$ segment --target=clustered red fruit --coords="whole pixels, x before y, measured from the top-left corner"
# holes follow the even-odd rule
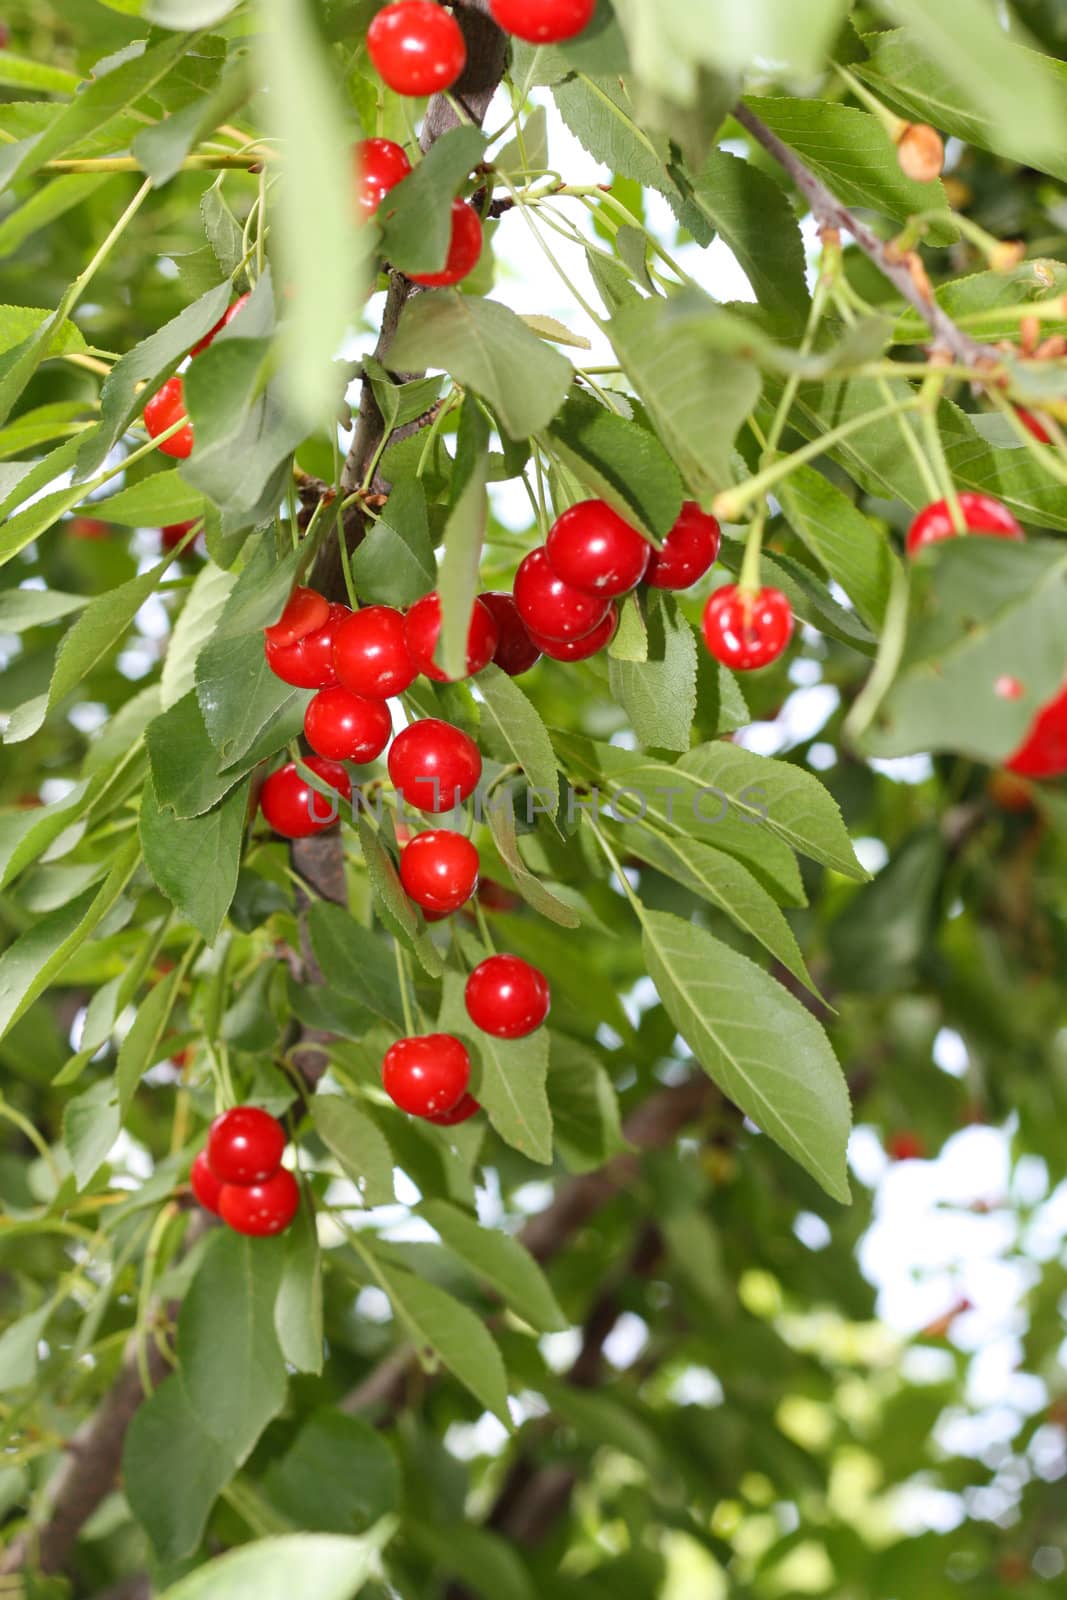
[[[299,1207],[299,1189],[294,1176],[281,1164],[287,1140],[279,1120],[257,1107],[239,1106],[218,1116],[210,1127],[207,1143],[193,1161],[190,1178],[194,1196],[203,1207],[219,1217],[234,1231],[253,1237],[271,1236],[287,1230]]]
[[[398,0],[377,13],[368,29],[367,46],[372,63],[388,87],[405,96],[427,96],[449,89],[461,75],[466,65],[467,53],[463,34],[452,13],[430,0]]]
[[[159,445],[160,452],[173,458],[183,460],[191,455],[194,445],[194,434],[192,425],[187,419],[184,397],[184,384],[181,376],[175,375],[168,379],[146,403],[143,414],[144,425],[150,438],[156,439],[176,424],[184,420],[185,424]],[[190,357],[194,358],[204,351],[241,310],[249,299],[249,294],[238,297],[210,331],[190,349]]]
[[[479,883],[480,860],[476,847],[463,835],[450,830],[434,829],[415,836],[402,849],[399,874],[403,888],[410,898],[424,910],[439,916],[448,915],[459,909],[475,892]]]
[[[365,217],[376,215],[384,196],[411,172],[411,164],[403,148],[394,141],[384,138],[370,138],[361,141],[354,147],[353,156],[356,182],[355,195],[357,210]]]
[[[467,1092],[471,1070],[470,1058],[464,1045],[451,1034],[438,1033],[399,1039],[386,1053],[382,1065],[382,1080],[385,1091],[400,1109],[412,1115],[429,1120],[452,1113]]]
[[[264,818],[272,829],[284,837],[292,839],[308,837],[325,831],[338,820],[339,801],[332,803],[302,776],[295,763],[290,762],[266,778],[260,793],[260,805]],[[328,786],[346,800],[351,799],[352,785],[346,769],[337,762],[316,756],[307,756],[302,763]]]
[[[439,682],[448,682],[448,675],[436,664],[435,655],[442,624],[442,609],[439,595],[435,591],[415,603],[406,614],[404,621],[404,638],[407,649],[419,672]],[[499,629],[492,613],[479,598],[473,604],[467,639],[466,676],[473,676],[482,670],[493,658],[499,642]]]

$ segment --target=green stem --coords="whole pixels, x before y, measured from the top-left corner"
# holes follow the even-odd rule
[[[402,948],[398,940],[394,940],[394,950],[403,1017],[407,1036],[413,1036],[416,1031],[413,1017],[409,992],[407,967]]]

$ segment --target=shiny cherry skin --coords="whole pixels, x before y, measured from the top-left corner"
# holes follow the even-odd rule
[[[334,643],[334,662],[339,682],[354,693],[372,698],[387,699],[403,693],[413,682],[418,670],[407,649],[404,633],[404,616],[389,606],[372,605],[350,614],[338,628]]]
[[[545,551],[550,567],[557,577],[574,589],[603,598],[614,598],[629,592],[644,576],[653,550],[648,541],[604,501],[591,499],[571,507],[558,518],[548,534]]]
[[[190,1180],[193,1193],[199,1204],[205,1209],[215,1215],[219,1215],[219,1199],[223,1185],[210,1166],[206,1149],[199,1151],[192,1164],[190,1174]]]
[[[382,1080],[385,1091],[400,1109],[419,1117],[427,1118],[446,1114],[454,1109],[467,1091],[471,1067],[469,1055],[462,1043],[450,1034],[438,1033],[401,1039],[387,1051],[383,1061]]]
[[[587,27],[595,14],[597,0],[490,0],[490,12],[497,24],[505,31],[527,42],[535,44],[554,44],[573,38]]]
[[[618,607],[612,602],[602,621],[586,635],[580,638],[564,641],[551,640],[536,634],[530,634],[534,644],[546,657],[562,662],[577,662],[589,659],[607,646],[614,635],[618,622]]]
[[[252,1237],[267,1237],[283,1233],[295,1218],[300,1202],[299,1187],[291,1171],[280,1167],[268,1179],[249,1185],[224,1185],[221,1192],[219,1210],[223,1221],[235,1232]]]
[[[330,615],[330,604],[323,595],[307,587],[296,586],[293,590],[279,620],[274,624],[264,629],[265,640],[271,645],[284,648],[292,645],[325,625]]]
[[[335,661],[335,640],[341,626],[351,614],[344,605],[330,605],[326,623],[287,646],[275,645],[265,638],[265,655],[272,672],[283,681],[297,687],[315,689],[332,687],[338,682]]]
[[[480,866],[479,854],[473,843],[463,835],[451,830],[438,829],[419,834],[407,844],[401,855],[399,873],[402,885],[408,896],[424,910],[438,916],[444,916],[456,911],[472,896],[478,886]]]
[[[1011,512],[998,500],[986,494],[965,491],[958,495],[967,533],[1022,541],[1025,536],[1022,528]],[[941,500],[928,505],[914,519],[907,536],[907,553],[913,557],[922,549],[932,544],[956,538],[957,534],[947,501]]]
[[[246,293],[238,298],[227,310],[210,332],[194,345],[189,354],[194,357],[207,348],[214,340],[219,333],[232,322],[250,298],[250,294]]]
[[[678,518],[665,539],[662,549],[653,551],[646,575],[646,582],[652,587],[673,591],[685,590],[697,583],[712,567],[717,558],[721,543],[721,529],[716,519],[703,511],[695,502],[685,502]]]
[[[436,814],[450,810],[467,799],[474,791],[481,776],[482,760],[477,744],[461,730],[439,719],[431,718],[412,723],[396,736],[389,752],[388,767],[391,782],[404,801],[421,811]]]
[[[397,142],[383,138],[370,138],[361,141],[354,147],[355,185],[356,204],[360,215],[366,218],[376,214],[384,196],[411,172],[411,164],[404,149]]]
[[[404,636],[407,649],[419,672],[438,682],[448,682],[448,676],[436,663],[434,657],[442,626],[442,609],[439,595],[435,591],[416,602],[405,615]],[[491,612],[476,598],[472,607],[467,639],[466,676],[470,677],[481,671],[493,658],[499,638],[498,629]]]
[[[471,205],[458,197],[452,204],[452,229],[448,253],[444,267],[440,271],[429,273],[408,273],[411,281],[425,287],[446,287],[455,285],[468,276],[479,263],[483,246],[483,230],[479,215]]]
[[[143,415],[144,424],[150,437],[154,439],[185,417],[184,388],[181,377],[175,376],[166,381],[159,390],[146,404]],[[158,446],[161,453],[177,459],[187,459],[192,453],[194,441],[192,425],[188,424]]]
[[[163,526],[161,530],[161,543],[163,550],[168,551],[175,550],[195,525],[195,519],[176,524]]]
[[[540,658],[541,650],[533,642],[523,622],[512,594],[496,591],[483,593],[478,597],[497,623],[498,641],[492,660],[509,676],[516,677],[531,669]]]
[[[304,730],[307,741],[318,755],[327,759],[364,764],[376,760],[386,748],[392,733],[392,718],[386,701],[356,695],[340,685],[321,690],[312,700],[305,711]]]
[[[219,1115],[211,1125],[206,1146],[207,1164],[220,1184],[252,1184],[270,1177],[280,1165],[287,1141],[285,1131],[279,1121],[265,1110],[252,1106],[238,1106]]]
[[[541,1026],[549,1014],[551,999],[549,985],[539,970],[517,956],[499,953],[487,958],[469,975],[465,991],[465,1001],[468,1014],[477,1027],[493,1037],[511,1040],[525,1037]]]
[[[783,654],[791,639],[794,622],[789,601],[781,591],[766,586],[753,594],[746,594],[733,584],[716,591],[709,599],[703,615],[703,632],[708,651],[720,663],[736,670],[752,670],[766,666]]]
[[[1058,696],[1042,709],[1019,749],[1005,765],[1009,771],[1022,776],[1034,778],[1049,778],[1067,773],[1067,686]]]
[[[330,800],[311,786],[300,773],[295,763],[289,763],[267,777],[260,793],[260,808],[267,823],[275,832],[287,838],[304,838],[323,832],[338,821],[339,802],[331,806]],[[302,763],[347,801],[352,797],[351,781],[344,767],[333,761],[310,755]]]
[[[610,605],[608,597],[588,594],[563,581],[554,571],[543,547],[530,552],[520,565],[515,577],[514,596],[521,620],[536,643],[543,639],[570,641],[584,637],[602,623]]]
[[[463,33],[452,14],[431,0],[400,0],[379,10],[368,29],[367,46],[371,61],[388,87],[404,96],[427,96],[450,88],[461,75],[466,64],[467,54]]]
[[[1030,434],[1041,443],[1047,445],[1053,443],[1052,436],[1039,417],[1027,409],[1021,406],[1016,406],[1016,413],[1019,419]]]
[[[468,1092],[463,1095],[456,1105],[449,1111],[434,1114],[424,1119],[436,1126],[445,1127],[451,1127],[467,1122],[481,1110],[480,1103]]]

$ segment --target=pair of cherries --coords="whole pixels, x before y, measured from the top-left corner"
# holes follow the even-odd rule
[[[674,590],[688,588],[708,571],[718,555],[720,535],[717,522],[693,503],[686,504],[660,551],[655,551],[642,534],[602,500],[590,499],[568,509],[552,525],[544,546],[529,553],[517,571],[513,594],[518,615],[536,648],[553,659],[568,661],[588,659],[610,642],[618,622],[617,601],[643,581],[661,589]]]
[[[467,51],[463,33],[451,11],[429,0],[398,0],[378,11],[367,32],[368,55],[386,85],[403,96],[422,97],[445,91],[457,82],[467,65]],[[534,44],[558,43],[577,35],[589,24],[595,12],[596,0],[490,0],[489,10],[496,23],[508,33]]]
[[[404,149],[394,141],[383,138],[368,138],[355,147],[357,209],[365,220],[375,216],[385,196],[411,173],[411,164]],[[450,243],[444,267],[435,273],[407,273],[411,281],[425,287],[447,287],[455,285],[471,273],[480,261],[484,241],[482,223],[476,209],[461,197],[452,202]]]
[[[198,1202],[238,1233],[254,1237],[273,1236],[289,1227],[300,1205],[299,1188],[293,1174],[281,1165],[287,1141],[285,1131],[276,1118],[256,1107],[240,1106],[223,1113],[212,1123],[205,1148],[195,1157],[190,1174],[191,1187]]]
[[[437,1033],[403,1038],[390,1047],[382,1062],[382,1083],[387,1094],[401,1110],[440,1126],[453,1126],[466,1121],[481,1108],[469,1091],[471,1063],[467,1048],[453,1034]],[[464,994],[468,1014],[479,1029],[496,1038],[514,1040],[528,1036],[544,1023],[550,1008],[550,991],[544,976],[530,964],[513,955],[495,955],[484,960],[469,976]]]
[[[149,437],[155,439],[180,422],[186,424],[159,445],[160,452],[176,459],[186,459],[191,455],[194,445],[193,425],[188,421],[184,400],[184,384],[181,376],[176,375],[168,379],[147,403],[142,417]],[[209,346],[215,338],[238,314],[249,299],[249,294],[243,294],[231,305],[209,333],[194,345],[189,354],[193,359]]]
[[[1067,773],[1067,691],[1066,687],[1039,712],[1022,745],[1005,764],[1008,770],[1025,777],[1046,778]],[[966,534],[1020,541],[1026,536],[1016,518],[1002,502],[987,494],[964,491],[958,497]],[[907,553],[913,558],[929,546],[957,537],[958,533],[948,503],[942,500],[925,507],[912,522],[907,538]],[[1013,679],[1005,682],[1013,692],[1019,692]]]

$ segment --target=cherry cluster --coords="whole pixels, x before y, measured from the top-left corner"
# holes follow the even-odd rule
[[[467,48],[462,31],[452,12],[430,0],[397,0],[377,13],[368,30],[367,43],[370,58],[385,83],[399,95],[422,97],[449,90],[461,77],[467,65]],[[563,42],[582,32],[593,18],[597,0],[490,0],[490,14],[503,30],[529,43],[546,44]]]
[[[1067,690],[1066,686],[1041,710],[1021,746],[1005,764],[1008,770],[1025,777],[1046,778],[1067,773]],[[1007,507],[993,496],[965,490],[957,496],[966,534],[1022,541],[1025,537],[1022,527]],[[926,548],[959,535],[947,500],[939,500],[922,509],[912,523],[906,540],[908,555],[914,560]],[[1014,678],[1002,678],[997,685],[997,691],[1012,699],[1022,693],[1022,687]]]
[[[233,1231],[256,1238],[279,1234],[289,1227],[300,1205],[299,1187],[292,1173],[281,1165],[287,1141],[285,1131],[277,1119],[262,1109],[250,1106],[238,1106],[218,1116],[210,1127],[207,1143],[193,1161],[190,1178],[194,1196],[204,1208],[220,1217]]]

